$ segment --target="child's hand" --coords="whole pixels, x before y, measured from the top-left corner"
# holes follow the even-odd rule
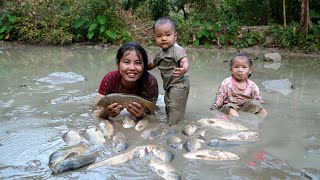
[[[173,76],[175,77],[179,77],[184,75],[187,71],[182,67],[181,68],[175,67],[173,71]]]

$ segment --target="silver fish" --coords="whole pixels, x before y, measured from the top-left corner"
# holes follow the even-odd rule
[[[185,142],[184,145],[185,149],[189,152],[194,151],[200,148],[201,148],[202,145],[205,141],[201,139],[194,137],[190,139]]]
[[[105,143],[106,141],[106,139],[104,137],[102,132],[94,125],[90,126],[89,126],[85,129],[83,134],[85,139],[90,142],[90,143],[94,145],[101,144]]]
[[[149,120],[147,119],[143,119],[139,121],[138,122],[135,127],[135,130],[140,131],[142,131],[146,129],[149,123]]]
[[[121,104],[124,107],[128,107],[129,104],[135,102],[136,102],[140,104],[148,109],[152,112],[156,111],[154,110],[159,110],[159,108],[153,103],[152,102],[138,96],[133,95],[131,94],[113,93],[111,94],[109,94],[102,98],[101,98],[97,104],[98,107],[107,107],[112,104],[115,103]]]
[[[154,140],[155,138],[156,137],[160,135],[161,131],[159,127],[152,127],[154,128],[150,128],[145,130],[141,133],[141,137],[143,137],[143,139],[147,139]]]
[[[113,142],[112,144],[116,151],[117,150],[119,152],[123,151],[128,148],[127,140],[124,134],[120,132],[118,132],[113,138]]]
[[[136,158],[140,158],[151,152],[155,148],[159,146],[155,145],[147,145],[145,146],[139,146],[127,151],[127,152],[117,155],[102,161],[89,165],[88,169],[91,169],[103,166],[109,166],[126,163],[128,161]]]
[[[161,135],[165,137],[166,136],[172,135],[178,133],[178,130],[176,129],[166,129],[164,130],[163,130]]]
[[[89,146],[83,143],[81,143],[73,146],[69,146],[58,150],[52,153],[49,158],[49,167],[53,167],[59,162],[68,158],[82,154],[85,151],[89,148]]]
[[[237,132],[223,136],[218,137],[223,140],[235,141],[248,140],[253,140],[259,137],[259,134],[257,132],[251,131],[239,131],[241,132]]]
[[[152,152],[156,157],[165,162],[171,162],[174,157],[174,154],[170,151],[163,148],[159,146],[159,147],[154,148],[152,151]]]
[[[181,178],[181,173],[174,167],[170,164],[156,159],[151,159],[150,163],[150,167],[160,176],[164,179],[167,180],[180,180]]]
[[[202,119],[198,120],[198,122],[209,126],[215,127],[219,127],[224,129],[237,130],[248,130],[248,128],[240,124],[233,122],[221,119],[216,119],[212,118],[210,119]]]
[[[99,123],[98,127],[100,131],[101,131],[105,138],[111,139],[112,134],[113,136],[114,130],[113,125],[107,120],[103,120]]]
[[[222,150],[204,149],[202,150],[198,150],[184,154],[184,157],[190,159],[208,160],[218,161],[225,160],[238,160],[240,159],[239,156],[231,152],[226,151]]]
[[[206,141],[207,146],[213,147],[217,147],[222,148],[229,147],[237,145],[241,145],[246,144],[253,142],[254,141],[243,141],[235,140],[237,141],[228,140],[216,139],[212,139],[208,141]]]
[[[125,120],[124,118],[123,122],[122,126],[123,124],[123,128],[130,128],[135,127],[136,123],[132,118],[131,116],[125,116]]]
[[[168,146],[176,149],[182,149],[182,144],[183,146],[182,142],[182,139],[180,137],[174,136],[170,136],[167,140],[167,142]]]
[[[75,130],[69,130],[69,131],[65,133],[62,137],[62,138],[66,144],[71,145],[71,146],[74,145],[78,144],[82,141],[82,137],[80,135],[79,131]]]
[[[95,162],[96,158],[100,155],[99,154],[98,152],[95,152],[91,154],[84,154],[72,157],[73,158],[66,159],[57,163],[55,166],[51,168],[53,172],[53,174],[59,174],[65,172],[76,170],[88,165]]]
[[[189,136],[193,135],[196,131],[197,130],[197,126],[192,124],[186,126],[182,129],[182,133],[183,133],[188,136]]]

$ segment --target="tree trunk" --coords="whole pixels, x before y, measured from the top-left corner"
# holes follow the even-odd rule
[[[307,34],[312,25],[311,24],[310,18],[309,5],[309,0],[301,0],[301,9],[300,26],[300,31],[301,31]]]

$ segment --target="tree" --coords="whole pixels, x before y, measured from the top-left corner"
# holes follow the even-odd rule
[[[300,31],[301,31],[307,34],[312,25],[311,22],[310,18],[309,5],[309,0],[301,0],[301,8],[300,25]]]

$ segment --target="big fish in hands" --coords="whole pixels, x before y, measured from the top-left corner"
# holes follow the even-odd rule
[[[111,93],[113,94],[109,94],[99,100],[97,104],[98,107],[104,107],[104,108],[114,103],[117,103],[123,106],[124,107],[128,107],[128,105],[134,102],[141,104],[143,106],[148,109],[152,112],[156,111],[154,110],[159,110],[159,108],[153,103],[152,102],[138,96],[133,95],[129,94],[117,93]]]
[[[58,150],[52,153],[49,158],[49,166],[50,168],[54,167],[57,163],[68,158],[82,154],[85,151],[89,148],[89,146],[83,143],[81,143],[73,146],[69,146]]]
[[[184,157],[190,159],[207,160],[219,161],[226,160],[238,160],[240,159],[239,156],[231,152],[226,151],[222,150],[204,149],[200,150],[198,150],[184,154]]]
[[[198,122],[209,126],[215,127],[219,127],[224,129],[235,130],[248,130],[248,128],[247,127],[237,123],[221,119],[207,118],[209,119],[202,119],[198,120]]]

